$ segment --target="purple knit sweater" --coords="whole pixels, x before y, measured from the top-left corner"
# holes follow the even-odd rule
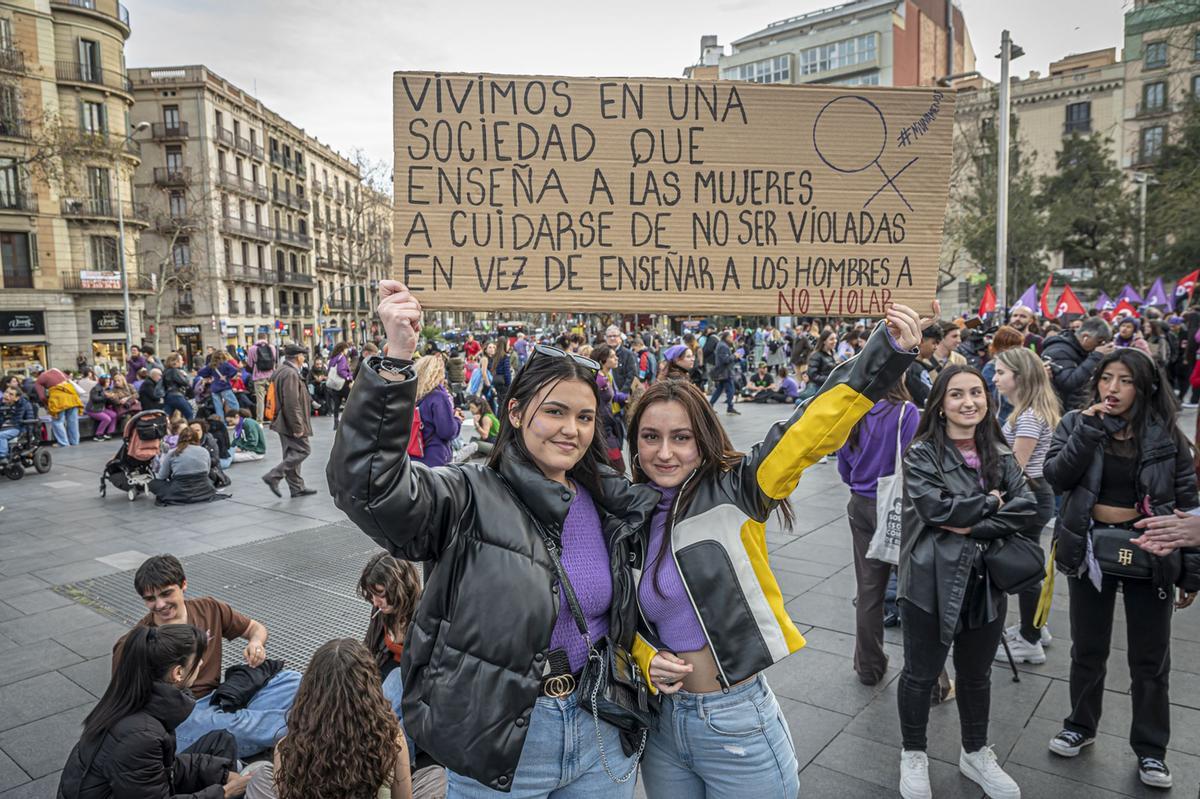
[[[642,613],[648,622],[653,625],[665,647],[672,652],[692,652],[702,650],[708,643],[683,582],[674,558],[668,551],[660,561],[658,557],[666,531],[667,520],[678,489],[654,486],[662,495],[653,515],[647,550],[646,564],[638,588],[638,598]]]
[[[562,528],[560,558],[585,616],[591,641],[596,642],[608,632],[608,614],[612,599],[612,580],[607,547],[598,511],[589,493],[577,483],[577,493],[569,509]],[[551,635],[551,649],[564,649],[567,653],[572,672],[578,672],[586,662],[588,647],[572,616],[565,590],[559,590],[560,610]]]

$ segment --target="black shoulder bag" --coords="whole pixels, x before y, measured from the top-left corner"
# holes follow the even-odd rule
[[[607,635],[593,644],[583,611],[560,559],[558,545],[535,520],[535,524],[545,544],[575,622],[588,647],[588,656],[580,677],[577,691],[580,707],[592,714],[602,763],[609,778],[616,784],[625,783],[635,775],[646,744],[649,729],[654,722],[654,712],[650,707],[648,687],[630,652]],[[633,767],[627,774],[618,778],[611,772],[600,726],[602,719],[626,733],[640,736]]]

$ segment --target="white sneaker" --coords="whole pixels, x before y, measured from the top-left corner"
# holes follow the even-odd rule
[[[1035,665],[1045,664],[1046,656],[1041,642],[1030,644],[1019,633],[1014,636],[1006,638],[1009,651],[1015,663],[1029,663]],[[1002,662],[1008,661],[1003,642],[996,649],[995,661]]]
[[[903,799],[933,799],[928,770],[928,759],[926,753],[922,751],[912,751],[902,750],[901,757],[901,773],[899,790]]]
[[[1054,640],[1047,624],[1041,628],[1040,635],[1040,642],[1043,647],[1050,645]],[[1005,628],[1005,635],[1011,637],[1020,635],[1020,623]]]
[[[1021,793],[1018,785],[1000,766],[991,746],[986,746],[974,753],[961,752],[959,766],[962,774],[978,784],[990,799],[1020,799]]]

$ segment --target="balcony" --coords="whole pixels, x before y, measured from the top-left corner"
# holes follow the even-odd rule
[[[1134,153],[1132,166],[1136,168],[1147,167],[1153,166],[1159,159],[1161,155],[1161,146],[1154,148],[1140,148]]]
[[[11,48],[0,48],[0,70],[12,72],[23,73],[26,71],[25,66],[24,53],[19,50]]]
[[[343,224],[339,223],[336,226],[336,234],[339,238],[343,238],[347,236],[348,230]]]
[[[308,200],[301,196],[288,191],[276,188],[272,190],[272,195],[274,202],[285,205],[301,212],[307,212],[311,206]]]
[[[246,282],[265,284],[272,284],[275,282],[273,273],[268,270],[236,264],[229,264],[226,268],[227,275],[229,279]]]
[[[153,176],[155,185],[162,186],[185,186],[191,182],[191,167],[172,168],[168,167],[155,167],[153,170]]]
[[[132,84],[126,75],[120,72],[106,69],[87,63],[72,61],[56,61],[56,78],[60,82],[83,84],[122,92],[132,98]]]
[[[253,146],[249,139],[241,136],[235,136],[235,149],[236,149],[244,154],[249,156],[253,154]]]
[[[62,200],[61,213],[70,221],[100,220],[110,222],[116,222],[119,214],[123,217],[124,222],[145,227],[149,226],[149,214],[146,204],[125,201],[118,204],[110,198],[66,198]]]
[[[199,226],[196,219],[186,215],[178,215],[168,214],[156,216],[154,222],[154,228],[158,233],[169,236],[179,232],[197,229]]]
[[[37,196],[32,192],[7,188],[0,188],[0,212],[38,213],[38,205]]]
[[[275,228],[275,241],[282,243],[307,248],[311,246],[311,238],[306,234],[280,228]]]
[[[284,165],[284,158],[281,152],[277,150],[271,150],[269,154],[269,159],[271,164],[276,166],[283,167]]]
[[[194,301],[188,300],[176,300],[174,307],[176,316],[187,315],[192,315],[195,311],[195,306]]]
[[[1064,124],[1064,135],[1077,134],[1089,134],[1092,130],[1092,120],[1090,117],[1085,119],[1067,120]]]
[[[252,180],[227,171],[218,171],[218,183],[232,190],[248,195],[265,202],[269,197],[267,188],[256,183]]]
[[[273,237],[272,230],[269,226],[259,224],[252,220],[246,219],[239,219],[227,216],[222,219],[221,228],[226,233],[267,241],[271,241]]]
[[[307,286],[313,285],[314,281],[311,275],[293,271],[281,270],[276,270],[276,282],[284,285]]]
[[[236,299],[230,299],[228,302],[228,313],[231,315],[240,315],[240,305]]]
[[[113,158],[118,151],[134,158],[141,159],[141,145],[136,141],[126,136],[117,134],[111,134],[105,131],[93,131],[81,129],[75,133],[79,147],[83,149],[94,149],[97,153]]]
[[[246,315],[251,316],[256,315],[256,308],[255,304],[251,299],[246,302]]]
[[[75,10],[82,10],[90,15],[114,21],[125,28],[126,36],[130,29],[130,15],[125,6],[115,0],[52,0],[51,5],[56,5],[69,7]]]
[[[326,299],[326,306],[332,311],[350,311],[354,309],[354,304],[352,300],[340,299]]]
[[[302,180],[306,179],[307,173],[306,167],[302,161],[297,161],[295,167],[295,172],[296,176]]]
[[[312,318],[313,314],[313,307],[310,303],[310,305],[303,305],[302,313],[298,308],[297,310],[303,317],[308,318]]]
[[[335,195],[335,190],[332,184],[325,184],[322,191],[323,195],[328,198],[333,198]]]
[[[156,122],[151,124],[151,136],[154,141],[162,141],[183,140],[189,137],[188,122],[178,121],[173,123]]]
[[[112,281],[113,285],[98,287],[91,285],[85,285],[81,274],[78,271],[62,275],[63,290],[69,293],[89,294],[94,293],[122,293],[119,277]],[[129,292],[134,293],[145,294],[154,292],[155,286],[151,275],[130,275],[129,286]],[[89,267],[82,271],[88,270],[119,272],[119,267],[114,265],[106,269],[98,267]]]
[[[312,220],[312,226],[314,231],[320,232],[325,229],[325,224],[323,220],[319,217],[314,217]]]
[[[1164,116],[1173,113],[1173,108],[1171,104],[1166,102],[1150,103],[1143,101],[1138,101],[1135,112],[1135,118],[1142,119]]]
[[[219,144],[222,144],[231,148],[235,148],[236,145],[235,138],[232,132],[220,126],[216,126],[214,132],[216,138]]]
[[[291,306],[282,303],[279,307],[279,317],[285,317],[290,316]]]

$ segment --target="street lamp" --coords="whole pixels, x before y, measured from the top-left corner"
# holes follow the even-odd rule
[[[1010,109],[1010,90],[1009,67],[1010,61],[1023,55],[1024,51],[1012,42],[1008,29],[1002,31],[1001,50],[997,56],[1001,61],[1001,71],[999,93],[998,159],[996,227],[996,299],[998,308],[1006,309],[1007,255]]]
[[[1145,289],[1146,241],[1146,212],[1147,186],[1160,184],[1151,174],[1144,172],[1135,172],[1130,176],[1133,182],[1139,184],[1139,246],[1138,273],[1137,277],[1139,289]]]
[[[118,244],[119,264],[123,295],[126,348],[125,357],[130,357],[132,345],[132,325],[130,297],[125,252],[125,236],[123,212],[120,193],[121,181],[119,177],[121,153],[117,152],[114,161],[115,187],[114,192],[118,214]],[[150,122],[143,121],[134,126],[133,130],[122,139],[122,149],[126,141],[133,141],[133,136],[138,132],[150,128]]]

